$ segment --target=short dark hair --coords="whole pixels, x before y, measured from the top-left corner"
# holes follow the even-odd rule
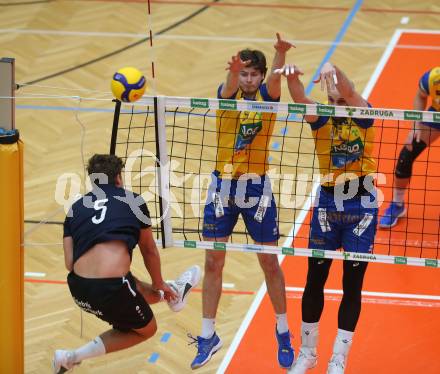
[[[88,162],[87,171],[89,175],[94,174],[105,174],[108,178],[108,184],[115,184],[116,178],[122,171],[124,167],[124,163],[122,159],[116,155],[104,154],[95,154],[90,158]]]
[[[240,58],[243,61],[251,60],[251,63],[246,67],[252,67],[258,70],[265,76],[267,71],[267,67],[266,58],[262,51],[256,50],[246,49],[239,52]]]

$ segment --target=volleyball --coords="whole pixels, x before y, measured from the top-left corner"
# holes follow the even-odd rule
[[[137,69],[133,67],[125,67],[118,70],[113,76],[111,83],[111,90],[115,98],[121,101],[126,102],[134,102],[140,99],[143,95],[145,91],[146,87],[146,80],[142,73]]]

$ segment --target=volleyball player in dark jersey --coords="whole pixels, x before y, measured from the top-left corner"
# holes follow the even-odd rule
[[[162,277],[160,258],[152,233],[149,211],[142,197],[123,188],[122,174],[123,161],[115,155],[94,155],[88,162],[88,172],[94,189],[73,204],[64,222],[64,237],[63,242],[66,268],[70,271],[67,278],[70,291],[75,302],[80,308],[111,324],[112,328],[106,331],[85,345],[75,350],[56,350],[53,362],[54,373],[64,373],[85,359],[102,355],[130,347],[148,339],[155,334],[157,327],[153,313],[149,305],[166,300],[173,311],[180,311],[185,304],[188,293],[199,281],[201,272],[199,266],[193,266],[183,273],[175,282],[165,283]],[[152,285],[139,280],[130,273],[133,248],[139,246],[145,266],[151,277]]]

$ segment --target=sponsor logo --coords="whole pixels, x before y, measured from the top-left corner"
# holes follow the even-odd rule
[[[364,254],[353,254],[353,259],[366,260],[376,260],[376,257],[374,255]]]
[[[208,99],[203,99],[191,98],[191,107],[196,108],[209,108],[209,104]]]
[[[317,108],[317,113],[318,115],[333,116],[335,115],[335,107],[322,105],[318,105]]]
[[[294,255],[294,252],[295,254],[294,248],[288,247],[283,247],[282,250],[282,254],[287,255]]]
[[[293,113],[306,114],[306,105],[304,104],[288,104],[288,111],[289,113]]]
[[[363,145],[360,139],[356,139],[355,141],[347,143],[343,143],[338,145],[333,146],[333,152],[337,152],[336,153],[340,152],[357,153],[363,150]]]
[[[351,255],[349,254],[351,253],[343,252],[342,253],[342,254],[344,258],[344,260],[348,260]]]
[[[433,120],[436,122],[440,122],[440,113],[433,113]]]
[[[185,240],[184,243],[184,247],[187,248],[196,248],[196,242],[194,241]]]
[[[190,283],[186,283],[184,291],[182,296],[182,300],[184,299],[187,293],[191,290],[192,286]]]
[[[425,259],[425,266],[430,267],[438,267],[438,260],[434,259]]]
[[[237,108],[237,104],[235,100],[220,100],[219,103],[219,108],[222,109],[229,109],[236,110]]]
[[[246,245],[243,247],[247,250],[254,251],[262,251],[263,248],[261,246],[249,244],[247,245]]]
[[[394,259],[394,263],[397,264],[407,264],[407,258],[405,257],[396,256]]]
[[[86,302],[79,300],[74,297],[73,298],[73,299],[78,306],[85,311],[89,313],[93,314],[97,316],[103,316],[103,313],[99,310],[94,310],[88,302]]]
[[[319,258],[323,258],[325,257],[325,253],[324,250],[319,250],[315,249],[313,250],[312,251],[312,257]]]
[[[218,250],[226,250],[226,243],[214,242],[213,245],[213,249]]]
[[[417,111],[404,111],[404,119],[407,120],[422,120],[422,113]]]
[[[248,107],[247,105],[248,110],[264,110],[271,111],[274,109],[274,105],[266,104],[252,103],[248,103]]]
[[[347,115],[351,117],[356,112],[356,108],[352,108],[346,107],[345,108],[347,112]]]
[[[262,122],[257,122],[259,123],[251,124],[246,124],[242,125],[240,129],[240,133],[244,138],[255,137],[255,136],[262,128]]]
[[[360,115],[373,116],[392,117],[394,117],[394,115],[392,111],[386,110],[368,109],[360,109]]]

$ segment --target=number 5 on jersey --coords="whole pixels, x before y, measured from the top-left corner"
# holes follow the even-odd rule
[[[108,199],[102,199],[100,200],[96,200],[94,203],[94,208],[98,213],[92,218],[92,222],[95,224],[99,224],[105,219],[106,211],[107,213],[107,208],[105,205],[106,202],[108,202]],[[100,214],[99,218],[98,219],[98,214]]]

